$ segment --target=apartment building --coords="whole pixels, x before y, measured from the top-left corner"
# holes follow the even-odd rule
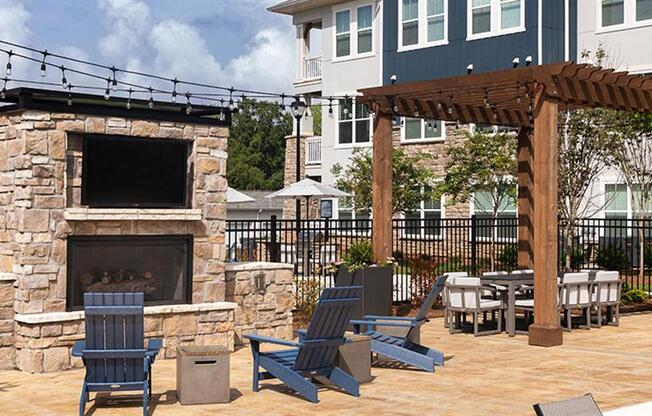
[[[652,0],[363,0],[353,1],[331,0],[288,0],[269,8],[271,12],[291,15],[297,32],[297,79],[294,85],[296,95],[351,96],[350,103],[341,100],[323,111],[321,136],[314,138],[308,123],[303,162],[306,175],[332,185],[335,180],[331,171],[335,164],[346,164],[355,148],[371,148],[372,119],[366,109],[355,104],[355,93],[359,88],[461,75],[471,69],[476,73],[512,68],[517,65],[537,65],[568,60],[581,61],[583,50],[605,49],[613,66],[636,73],[652,72]],[[442,155],[446,143],[463,139],[463,133],[453,125],[432,120],[404,119],[395,124],[395,143],[409,151],[424,151]],[[627,187],[623,186],[616,171],[611,171],[593,185],[593,192],[613,201],[604,209],[593,214],[598,217],[631,215]],[[410,216],[418,218],[465,217],[471,215],[489,215],[481,208],[484,195],[477,195],[468,205],[449,206],[443,201],[425,201]],[[334,218],[367,218],[369,213],[357,212],[342,201],[334,201]],[[443,162],[441,158],[431,166],[435,172],[443,174]],[[516,216],[516,206],[505,208],[502,216]],[[294,166],[293,150],[287,153],[286,166]]]

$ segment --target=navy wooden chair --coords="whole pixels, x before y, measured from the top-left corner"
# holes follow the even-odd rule
[[[72,356],[81,357],[86,368],[86,373],[80,398],[79,415],[83,416],[90,392],[143,391],[143,415],[148,415],[148,401],[151,397],[151,367],[163,343],[160,339],[151,339],[146,349],[144,345],[144,329],[143,325],[144,293],[84,293],[85,315],[85,341],[78,341],[73,345]]]
[[[403,317],[367,315],[361,320],[354,320],[350,322],[354,325],[354,332],[359,334],[361,326],[365,326],[367,331],[363,333],[371,338],[371,351],[426,371],[434,372],[434,366],[444,366],[444,353],[424,346],[412,341],[416,331],[419,331],[419,327],[428,321],[427,316],[437,297],[442,292],[448,276],[444,275],[437,278],[428,296],[422,305],[415,317]],[[404,337],[386,335],[377,330],[377,326],[407,328],[408,330]]]
[[[359,396],[359,384],[355,379],[335,365],[339,345],[345,344],[344,334],[352,314],[353,307],[361,301],[362,287],[325,288],[322,292],[309,326],[299,342],[289,341],[255,335],[244,335],[250,340],[253,357],[253,391],[259,391],[259,381],[277,378],[311,402],[318,402],[317,386],[310,381],[314,377],[324,376],[331,382],[353,396]],[[260,343],[271,343],[294,348],[277,351],[267,352],[260,351]],[[260,368],[267,370],[261,373]]]

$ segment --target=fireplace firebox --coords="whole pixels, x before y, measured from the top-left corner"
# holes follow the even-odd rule
[[[83,309],[83,292],[144,292],[146,305],[155,305],[191,303],[192,297],[192,270],[193,237],[189,235],[133,236],[72,236],[68,238],[67,287],[67,310]]]

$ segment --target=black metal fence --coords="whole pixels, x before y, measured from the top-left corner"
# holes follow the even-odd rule
[[[467,271],[472,275],[495,270],[513,270],[517,265],[517,218],[485,218],[475,217],[460,219],[397,219],[393,221],[393,256],[395,260],[394,285],[394,302],[407,301],[420,290],[419,285],[421,274],[438,274],[448,271]],[[333,284],[328,265],[342,260],[351,245],[371,238],[371,220],[301,220],[298,229],[295,220],[275,219],[269,220],[227,220],[226,234],[228,261],[274,261],[294,264],[297,296],[300,301],[308,285],[321,288]],[[627,220],[583,219],[571,228],[561,221],[559,227],[559,255],[560,271],[568,264],[571,269],[600,268],[620,271],[625,282],[631,287],[652,291],[652,220]],[[644,262],[641,269],[639,261],[642,257]]]

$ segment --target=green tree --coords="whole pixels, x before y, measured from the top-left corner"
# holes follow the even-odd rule
[[[392,183],[393,201],[393,215],[409,212],[418,206],[421,201],[431,198],[433,194],[432,186],[435,180],[435,174],[423,164],[432,156],[421,152],[410,156],[402,149],[393,149],[393,179]],[[333,167],[332,172],[336,178],[336,185],[341,189],[348,190],[352,195],[345,200],[353,206],[356,211],[363,212],[370,212],[372,205],[372,153],[367,149],[355,149],[349,164],[345,168],[338,164]]]
[[[240,190],[274,190],[282,188],[284,177],[285,153],[285,137],[292,133],[292,120],[289,115],[281,116],[279,106],[271,104],[262,104],[252,100],[246,103],[243,111],[234,114],[232,126],[230,132],[227,167],[227,177],[229,185]],[[255,114],[249,110],[252,106],[256,109]]]
[[[321,136],[322,134],[322,109],[321,105],[313,105],[312,107],[311,105],[311,110],[313,121],[313,132],[315,136]]]
[[[447,145],[446,150],[447,161],[445,168],[446,173],[443,179],[436,188],[436,194],[449,196],[448,204],[467,203],[477,192],[482,192],[490,196],[486,202],[490,206],[480,206],[483,210],[492,212],[493,229],[496,229],[498,216],[506,207],[515,203],[517,188],[517,173],[518,169],[516,156],[517,144],[516,136],[511,133],[488,134],[477,131],[467,134],[467,138],[460,145]],[[491,249],[491,264],[492,270],[495,266],[495,249]],[[495,246],[495,233],[491,232],[491,245]]]

